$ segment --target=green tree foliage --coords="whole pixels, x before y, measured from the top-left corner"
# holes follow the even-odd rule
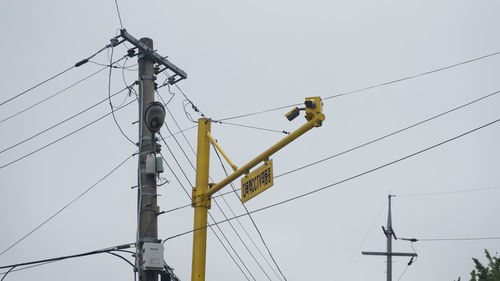
[[[480,263],[478,259],[472,257],[473,263],[474,261],[475,267],[471,273],[471,277],[470,281],[500,281],[500,256],[491,256],[489,252],[485,248],[485,253],[488,263],[486,266]],[[461,280],[459,277],[457,281]]]

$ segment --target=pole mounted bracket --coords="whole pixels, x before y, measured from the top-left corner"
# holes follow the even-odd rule
[[[174,72],[173,78],[169,80],[169,84],[173,85],[179,81],[187,78],[187,74],[181,69],[169,61],[164,57],[158,54],[157,52],[141,42],[127,32],[125,28],[120,30],[120,35],[123,39],[127,41],[139,49],[143,54],[151,59],[156,63],[162,65],[167,69]]]
[[[207,193],[201,193],[200,188],[194,187],[193,190],[192,194],[193,194],[192,198],[192,202],[191,206],[194,207],[205,207],[208,209],[212,208],[211,207],[211,197],[212,196]],[[215,184],[211,183],[209,183],[209,188]]]

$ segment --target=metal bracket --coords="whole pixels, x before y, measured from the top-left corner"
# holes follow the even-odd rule
[[[174,84],[183,79],[187,79],[187,74],[181,69],[153,50],[129,34],[125,29],[120,29],[120,35],[127,41],[138,48],[143,54],[151,58],[155,63],[163,65],[168,69],[175,73],[174,77],[180,77],[170,83],[170,84]]]
[[[141,80],[150,80],[154,81],[156,80],[156,76],[152,75],[141,75]]]

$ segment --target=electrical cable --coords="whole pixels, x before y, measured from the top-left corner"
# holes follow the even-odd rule
[[[96,182],[82,192],[68,203],[61,208],[50,216],[37,226],[26,234],[17,240],[1,252],[0,251],[0,256],[21,242],[54,218],[71,205],[81,198],[101,182],[103,181],[117,170],[130,159],[134,155],[129,155],[125,160],[121,162]]]
[[[0,103],[0,107],[1,106],[25,94],[46,83],[56,78],[69,71],[86,63],[98,54],[111,46],[110,43],[95,53],[90,56],[89,57],[78,62],[74,65],[66,69],[47,79],[33,86],[26,90],[25,90],[18,94]]]
[[[12,270],[16,268],[16,266],[12,266],[4,275],[1,280],[2,281],[6,278],[6,277]]]
[[[275,111],[292,107],[302,105],[302,103],[296,103],[298,104],[294,104],[283,106],[278,107],[270,109],[259,111],[251,113],[243,114],[235,116],[223,118],[215,120],[214,121],[214,122],[218,122],[223,121],[235,119],[257,115],[264,113]]]
[[[412,79],[431,74],[445,70],[453,68],[466,64],[481,60],[490,57],[500,54],[500,50],[496,52],[492,53],[482,56],[464,61],[450,65],[417,74],[404,77],[385,82],[360,89],[339,94],[330,96],[323,99],[326,100],[338,97],[345,96],[380,87]]]
[[[241,198],[238,194],[232,182],[231,181],[230,185],[235,195],[242,204],[251,221],[259,235],[262,242],[273,262],[276,267],[285,281],[287,280],[282,271],[278,265],[275,259],[265,241],[261,232],[247,208],[242,202]],[[241,223],[239,219],[237,220],[242,228],[263,258],[268,265],[279,279],[281,280],[277,273],[267,260],[255,243],[251,237]],[[219,153],[214,144],[211,144],[219,160],[225,174],[227,178],[229,175],[219,154]],[[233,216],[237,215],[232,211]],[[221,197],[225,200],[223,196]]]
[[[486,240],[499,240],[500,238],[500,236],[495,236],[493,237],[474,237],[456,238],[430,238],[418,239],[418,241],[428,242],[435,241],[467,241]]]
[[[123,28],[124,30],[124,26],[123,25],[121,16],[119,8],[117,1],[118,0],[113,1],[115,2],[115,5],[119,20],[119,22],[122,30]]]
[[[243,261],[233,246],[220,227],[221,226],[216,226],[221,233],[224,238],[231,248],[240,262],[247,271],[254,281],[256,280],[254,276]],[[160,133],[159,134],[160,138],[162,139],[170,153],[171,154],[173,159],[176,163],[179,169],[180,169],[186,180],[191,186],[194,186],[189,179],[176,158],[173,152],[167,144],[166,142]],[[211,220],[215,222],[215,220],[210,212],[208,212],[209,217],[210,216]],[[221,212],[225,215],[224,213],[218,204],[216,204]],[[188,195],[188,196],[191,200],[191,197],[187,191],[188,190],[185,190]]]
[[[220,228],[218,227],[219,230],[228,243],[231,248],[234,252],[237,257],[251,276],[253,280],[256,280],[253,275],[234,248]],[[254,260],[259,266],[263,271],[265,275],[269,278],[269,277],[260,264],[256,259],[232,224],[231,222],[230,225],[231,227],[244,246],[253,258]],[[186,174],[180,165],[172,151],[167,144],[161,133],[159,133],[160,137],[163,141],[167,147],[174,160],[177,164],[184,176],[191,186],[193,186]],[[182,147],[174,135],[174,139],[180,148],[182,152],[188,161],[195,172],[196,172],[196,169]],[[214,202],[218,208],[225,218],[228,218],[224,212],[220,206],[217,201],[214,200]],[[165,126],[172,136],[172,133],[165,122]],[[214,222],[215,220],[210,212],[209,215]]]
[[[336,277],[335,281],[339,280],[340,278],[350,265],[352,262],[354,258],[359,252],[363,244],[368,237],[376,223],[382,212],[387,204],[387,200],[384,200],[384,203],[375,217],[367,231],[365,235],[360,242],[346,264]]]
[[[408,264],[403,271],[398,279],[398,281],[400,281],[406,272],[410,265]]]
[[[123,260],[133,267],[135,270],[135,265],[133,264],[128,260],[124,257],[120,255],[113,252],[106,252],[109,254],[117,257]]]
[[[271,280],[269,276],[255,257],[237,231],[230,222],[230,226],[236,234],[239,239],[253,259],[269,280]],[[179,142],[175,136],[173,136],[174,139],[195,172],[196,172],[196,169]],[[165,103],[165,107],[168,111],[170,115],[179,129],[181,129],[179,125],[172,114],[168,108]],[[194,155],[196,156],[194,149],[184,134],[182,133],[183,136],[186,141],[191,149]],[[215,199],[214,202],[225,218],[227,218],[226,214],[225,214],[220,206]],[[234,216],[234,212],[231,207],[225,199],[226,198],[222,197],[224,201]],[[170,134],[173,135],[169,128],[167,123],[165,121],[165,126]],[[239,220],[238,221],[246,233],[246,231],[243,226]],[[161,136],[166,146],[166,143],[160,133]],[[163,98],[159,97],[163,100]]]
[[[213,226],[209,226],[210,230],[211,230],[232,260],[236,265],[240,271],[248,281],[251,281],[233,256],[230,252],[229,250],[224,244],[219,236],[212,227]],[[182,188],[188,197],[191,199],[191,196],[180,180],[175,173],[171,167],[165,159],[166,159],[160,151],[160,155],[162,156],[163,161],[167,166],[176,179],[179,184]],[[164,245],[165,241],[163,241]]]
[[[25,112],[46,101],[51,99],[56,96],[66,91],[84,81],[96,75],[106,69],[108,67],[103,67],[97,71],[81,79],[76,82],[57,92],[53,94],[48,97],[43,99],[28,107],[1,120],[0,119],[0,123],[2,123],[16,116]]]
[[[9,162],[1,166],[0,165],[0,170],[11,165],[32,155],[56,143],[80,131],[88,127],[101,120],[110,115],[111,115],[111,112],[108,113],[89,123],[53,141],[39,148],[34,150],[27,154]],[[126,107],[135,101],[136,100],[133,100],[128,103],[116,110],[116,111]]]
[[[108,100],[108,98],[106,98],[102,100],[73,115],[37,133],[15,144],[0,151],[0,154],[5,152],[18,146],[32,139],[37,137],[42,134],[47,132],[73,119],[77,117],[94,108]],[[111,97],[115,96],[128,89],[128,87],[127,87],[111,95]]]
[[[491,93],[455,107],[433,116],[412,124],[403,128],[397,130],[385,135],[364,143],[343,151],[319,160],[313,162],[291,170],[278,175],[274,176],[275,179],[298,171],[312,166],[320,163],[340,156],[385,139],[408,130],[453,112],[465,107],[486,99],[491,97],[499,93],[500,91],[495,91]],[[191,205],[185,205],[176,208],[172,210],[176,210],[184,208]],[[427,195],[425,194],[415,194],[415,196],[422,195]],[[163,212],[167,213],[171,211],[171,209]],[[225,195],[232,192],[222,193]],[[412,193],[406,196],[413,196]],[[429,193],[430,196],[434,193]],[[403,194],[401,196],[405,196],[407,195]]]
[[[124,132],[118,122],[116,118],[113,105],[111,99],[111,87],[112,67],[109,67],[108,84],[108,98],[111,111],[114,122],[123,136],[129,141],[132,145],[137,146],[135,142],[130,139]],[[111,48],[110,65],[112,65],[112,61],[114,50],[114,48]],[[127,57],[127,55],[125,55],[122,59]]]
[[[29,269],[35,267],[42,266],[56,261],[49,261],[51,262],[47,262],[33,265],[27,266],[22,268],[16,267],[18,269],[11,270],[10,268],[9,271],[4,271],[6,272],[0,272],[0,275],[4,275],[8,273],[10,271],[13,272],[21,271],[24,270]]]
[[[219,121],[213,121],[214,123],[230,125],[235,126],[247,128],[259,130],[273,132],[285,134],[289,134],[291,133],[284,130],[277,130],[264,128],[260,127],[245,125],[232,123]]]
[[[119,250],[120,249],[130,248],[136,244],[134,243],[127,243],[129,244],[125,244],[98,250],[76,254],[64,256],[59,257],[33,261],[20,263],[9,265],[4,266],[0,266],[0,269],[12,268],[13,267],[32,265],[37,264],[51,262],[58,261],[75,258],[104,253],[115,251]],[[4,277],[5,279],[5,274]]]
[[[493,96],[500,93],[500,90],[499,90],[473,100],[466,103],[450,109],[446,111],[433,116],[405,127],[397,130],[385,135],[351,148],[341,152],[311,163],[302,166],[283,173],[275,176],[277,178],[312,166],[320,163],[356,150],[369,145],[403,132],[415,127],[423,124],[443,116],[478,102]]]
[[[395,196],[401,197],[405,197],[424,196],[438,195],[453,194],[463,193],[472,192],[486,191],[489,190],[500,189],[500,187],[485,187],[487,188],[468,189],[451,191],[435,192],[423,193],[403,194],[399,194]]]
[[[500,50],[492,53],[457,63],[421,73],[400,78],[377,84],[363,88],[334,95],[322,99],[327,100],[338,97],[345,96],[369,90],[380,87],[389,85],[427,75],[446,70],[477,61],[485,59],[500,54]],[[293,104],[274,108],[235,116],[218,119],[216,120],[221,121],[235,119],[252,116],[260,114],[274,111],[278,110],[292,107],[301,105],[303,104]]]
[[[454,137],[450,138],[438,143],[402,157],[357,174],[339,181],[333,183],[301,194],[251,211],[249,213],[254,213],[259,212],[305,197],[330,188],[341,184],[358,178],[398,163],[443,145],[480,130],[497,123],[500,122],[500,118],[482,125],[473,129],[467,131]],[[199,229],[195,229],[187,231],[169,237],[164,240],[165,241],[185,235],[197,230]],[[246,214],[242,214],[228,219],[231,220],[248,215]],[[500,237],[490,237],[488,238],[482,238],[485,239],[500,239]],[[229,220],[223,220],[211,225],[219,224]],[[429,238],[423,241],[431,241]]]

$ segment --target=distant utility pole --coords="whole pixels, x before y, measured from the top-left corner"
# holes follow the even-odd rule
[[[160,212],[157,203],[157,187],[156,180],[159,173],[163,172],[162,159],[157,156],[161,147],[157,142],[156,134],[164,124],[165,110],[162,104],[154,100],[156,74],[168,69],[175,74],[169,78],[168,83],[173,84],[187,77],[186,73],[155,52],[153,48],[153,40],[148,38],[135,39],[122,28],[120,36],[138,49],[139,85],[139,129],[138,198],[137,214],[138,220],[136,251],[136,263],[135,267],[139,274],[139,281],[157,281],[160,274],[169,280],[168,269],[164,261],[163,246],[158,238],[157,214]],[[129,50],[129,54],[136,52]],[[155,64],[162,68],[155,68]]]
[[[391,203],[391,197],[395,196],[388,194],[388,216],[386,229],[382,226],[383,231],[387,238],[387,252],[362,252],[363,255],[379,255],[387,257],[387,281],[392,281],[392,256],[402,256],[415,257],[418,255],[415,253],[408,253],[392,252],[392,238],[397,239],[397,238],[392,227]],[[411,238],[407,240],[413,241]]]

